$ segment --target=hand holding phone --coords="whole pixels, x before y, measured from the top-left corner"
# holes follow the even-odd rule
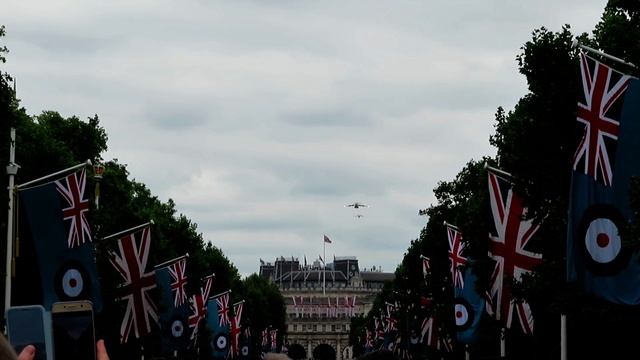
[[[14,306],[6,310],[7,332],[9,343],[13,346],[16,353],[20,354],[26,346],[31,345],[35,346],[35,360],[52,360],[53,358],[50,316],[41,305],[30,305],[26,306]]]
[[[55,358],[63,360],[96,360],[96,347],[94,321],[92,303],[88,301],[71,301],[69,302],[59,302],[52,305],[52,316],[53,339]]]

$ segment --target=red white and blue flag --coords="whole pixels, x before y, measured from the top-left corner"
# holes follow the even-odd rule
[[[204,286],[200,290],[200,294],[193,295],[190,299],[190,304],[191,312],[188,323],[191,330],[191,339],[195,340],[197,337],[200,321],[205,318],[207,310],[207,302],[215,275],[211,274],[204,279]]]
[[[55,181],[56,187],[63,200],[63,216],[68,235],[67,239],[68,247],[73,248],[92,241],[91,234],[91,229],[87,217],[89,206],[88,194],[85,192],[86,188],[86,171],[83,167],[83,169],[68,175],[62,179]]]
[[[225,293],[215,298],[215,302],[217,303],[219,326],[224,327],[230,325],[229,310],[229,292],[225,292]]]
[[[630,202],[629,189],[633,187],[632,179],[640,174],[640,83],[637,78],[621,73],[581,53],[581,98],[578,103],[577,120],[584,128],[576,154],[572,175],[567,236],[567,281],[579,283],[587,292],[617,304],[640,305],[640,253],[632,246],[626,246],[628,233],[624,228],[638,220]]]
[[[527,246],[540,227],[531,220],[525,218],[527,210],[523,205],[522,200],[513,190],[510,182],[489,171],[488,180],[491,212],[493,220],[494,230],[489,233],[489,249],[490,255],[496,263],[490,282],[490,290],[489,294],[493,301],[496,319],[504,322],[507,328],[511,327],[514,314],[519,318],[523,331],[527,334],[533,334],[533,317],[529,305],[524,301],[515,302],[512,296],[512,286],[514,281],[521,281],[522,275],[531,272],[536,266],[542,262],[542,255],[526,250]]]
[[[156,306],[149,291],[156,287],[155,273],[146,271],[151,239],[149,226],[141,230],[118,239],[118,251],[110,253],[110,262],[120,274],[124,281],[121,285],[121,289],[126,293],[119,299],[127,303],[124,317],[120,329],[121,343],[127,343],[132,331],[137,339],[151,332],[152,322],[158,323],[158,314]]]
[[[186,302],[187,298],[186,289],[185,287],[187,283],[186,268],[186,259],[184,258],[175,263],[170,265],[168,269],[172,280],[171,287],[172,293],[174,296],[174,306],[176,307],[180,306]]]
[[[455,227],[449,224],[445,224],[447,229],[447,234],[449,246],[449,257],[451,265],[450,268],[454,287],[462,288],[464,283],[463,279],[463,275],[461,267],[465,265],[467,261],[466,257],[463,256],[463,252],[465,245],[462,241],[462,234]]]
[[[231,319],[230,325],[231,325],[230,333],[231,337],[231,348],[229,354],[229,358],[237,358],[240,354],[240,350],[239,343],[240,345],[241,325],[241,320],[244,301],[243,301],[233,304],[234,310],[234,315]]]
[[[573,169],[582,172],[607,186],[612,185],[615,154],[619,132],[621,107],[625,93],[629,85],[630,76],[620,73],[605,65],[581,54],[580,59],[582,79],[582,99],[578,102],[577,121],[584,126],[584,132],[574,156]]]

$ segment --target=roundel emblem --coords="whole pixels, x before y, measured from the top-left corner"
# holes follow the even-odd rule
[[[394,342],[389,342],[387,345],[387,350],[392,351],[394,350]]]
[[[418,336],[415,332],[416,331],[412,331],[410,338],[410,343],[413,345],[417,345],[419,341],[420,340]]]
[[[249,356],[249,349],[248,345],[243,345],[245,346],[242,346],[240,351],[242,356]]]
[[[455,318],[455,323],[456,331],[463,331],[469,328],[473,322],[474,316],[474,311],[470,305],[465,299],[461,298],[457,298],[454,300],[455,306],[454,304]]]
[[[184,326],[182,321],[180,320],[174,320],[171,326],[171,333],[173,337],[178,338],[182,336],[184,332]]]
[[[215,350],[220,351],[225,350],[227,347],[228,340],[225,334],[219,334],[214,337],[213,343]]]
[[[76,300],[80,298],[88,298],[91,281],[83,265],[77,261],[68,261],[59,268],[54,277],[55,281],[55,290],[58,296],[62,300]]]
[[[595,205],[586,210],[581,220],[576,243],[580,244],[585,261],[585,265],[594,273],[598,275],[614,275],[622,270],[626,265],[631,254],[623,248],[620,230],[625,221],[619,211],[614,207],[610,205]]]

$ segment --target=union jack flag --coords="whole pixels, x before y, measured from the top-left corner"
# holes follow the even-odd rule
[[[274,353],[277,349],[277,329],[274,329],[270,331],[271,345],[271,349]]]
[[[367,328],[365,328],[366,332],[365,343],[365,348],[373,348],[374,344],[373,332]]]
[[[440,336],[439,339],[440,340],[437,345],[437,349],[448,353],[453,352],[453,342],[451,337],[447,335],[443,335],[445,336]]]
[[[446,224],[449,247],[449,258],[451,262],[451,273],[454,287],[462,288],[464,284],[463,275],[461,268],[463,266],[467,263],[467,259],[462,255],[465,245],[462,241],[462,234],[450,224]]]
[[[421,327],[420,334],[421,332],[420,342],[430,347],[436,347],[439,342],[438,339],[438,330],[436,326],[435,327],[435,322],[434,317],[425,317],[422,322]]]
[[[191,339],[194,340],[197,338],[198,329],[200,321],[205,318],[206,314],[207,306],[206,302],[209,296],[215,274],[211,274],[204,279],[204,286],[200,290],[200,294],[193,295],[190,300],[190,304],[191,312],[188,323],[190,328],[192,329],[191,335]]]
[[[125,313],[120,329],[121,343],[127,342],[133,329],[136,339],[151,332],[151,326],[152,322],[158,323],[157,309],[148,291],[156,287],[155,276],[153,272],[145,272],[149,255],[150,243],[150,228],[146,226],[143,230],[123,237],[118,240],[118,252],[110,252],[110,262],[125,280],[120,287],[126,294],[119,299],[127,302]]]
[[[67,243],[69,248],[73,248],[92,241],[90,225],[87,219],[87,214],[89,210],[89,202],[87,194],[85,193],[86,185],[86,170],[82,169],[66,176],[63,179],[55,181],[56,187],[63,200],[63,218],[68,227]]]
[[[261,344],[263,348],[267,348],[266,347],[268,344],[268,336],[269,334],[268,329],[265,328],[262,332],[261,330]]]
[[[219,326],[222,327],[230,325],[229,310],[229,293],[228,291],[214,298],[217,304],[218,312]]]
[[[423,277],[425,278],[425,282],[427,277],[430,273],[430,258],[421,255],[422,265]]]
[[[229,354],[231,358],[237,357],[239,354],[239,346],[241,330],[241,319],[244,300],[233,305],[234,307],[234,315],[231,320],[231,348]]]
[[[595,181],[601,180],[605,186],[611,186],[613,175],[613,161],[619,129],[619,121],[624,95],[629,85],[630,76],[620,73],[605,65],[581,53],[581,69],[583,89],[583,99],[578,102],[577,121],[584,125],[584,132],[574,156],[573,169],[576,170],[582,164],[584,174],[593,177]]]
[[[174,306],[177,307],[185,303],[187,299],[187,296],[185,286],[187,284],[186,267],[186,259],[182,257],[182,259],[171,265],[168,268],[170,274],[172,279],[171,288],[172,292],[174,295]]]
[[[512,298],[511,289],[514,281],[520,281],[523,274],[530,272],[542,261],[542,255],[525,250],[526,246],[539,228],[539,224],[535,226],[531,220],[525,220],[526,210],[523,206],[522,201],[513,191],[510,183],[491,172],[488,172],[491,211],[496,232],[489,234],[489,251],[496,263],[490,282],[490,297],[494,298],[495,314],[497,320],[505,321],[507,329],[511,327],[513,313],[516,312],[523,330],[527,334],[533,334],[533,317],[529,305],[525,302],[515,302]]]
[[[397,330],[397,326],[398,320],[392,316],[390,315],[389,315],[385,317],[386,324],[385,331],[386,332],[388,333],[392,331]]]

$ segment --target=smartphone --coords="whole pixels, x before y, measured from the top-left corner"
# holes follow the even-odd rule
[[[53,347],[55,359],[64,360],[96,360],[95,333],[93,307],[91,301],[69,301],[67,302],[57,302],[52,305],[51,318],[53,333]]]
[[[50,313],[45,312],[44,306],[38,305],[28,305],[24,306],[14,306],[7,309],[5,314],[7,322],[7,336],[10,343],[18,354],[28,345],[32,345],[36,347],[35,360],[53,360],[51,325]]]

